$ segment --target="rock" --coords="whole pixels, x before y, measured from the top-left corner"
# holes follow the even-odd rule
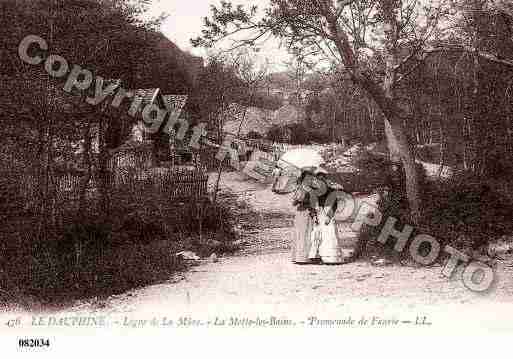
[[[210,257],[210,261],[213,263],[217,263],[218,261],[218,255],[217,257],[216,253],[212,253]]]

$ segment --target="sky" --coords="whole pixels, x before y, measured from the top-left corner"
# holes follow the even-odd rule
[[[162,33],[182,49],[192,53],[198,56],[206,56],[205,50],[193,48],[190,43],[191,38],[199,36],[203,27],[203,17],[210,15],[210,5],[218,4],[221,0],[153,0],[150,15],[157,15],[163,12],[169,15],[168,19],[164,22],[161,28]],[[282,70],[284,67],[283,62],[288,61],[290,57],[284,49],[280,49],[277,41],[269,40],[262,48],[260,52],[261,56],[258,60],[264,62],[267,58],[271,64],[272,70]],[[255,4],[264,9],[269,0],[235,0],[235,4]]]

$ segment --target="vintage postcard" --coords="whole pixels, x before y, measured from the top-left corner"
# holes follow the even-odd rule
[[[0,2],[1,61],[0,80],[0,338],[6,352],[43,354],[100,351],[107,355],[135,355],[136,345],[179,356],[178,344],[186,351],[261,356],[283,347],[284,353],[318,355],[360,355],[378,355],[397,338],[434,336],[499,337],[513,334],[513,22],[513,4],[508,0],[4,0]],[[295,337],[287,346],[276,335]],[[246,343],[239,335],[254,338]]]

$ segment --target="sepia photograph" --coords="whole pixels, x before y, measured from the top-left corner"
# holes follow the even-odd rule
[[[287,357],[303,345],[309,348],[297,356],[344,355],[372,356],[364,350],[382,350],[393,338],[415,336],[509,337],[513,330],[513,1],[505,0],[0,0],[0,224],[0,347],[15,353],[45,354],[95,350],[108,356],[135,355],[135,346],[169,356],[171,345],[184,345],[186,353],[212,350],[241,357],[282,346]],[[421,346],[434,349],[425,338]],[[247,345],[238,335],[251,338]]]

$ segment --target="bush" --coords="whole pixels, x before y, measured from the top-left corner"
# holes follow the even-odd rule
[[[309,143],[314,143],[323,144],[330,143],[332,139],[332,137],[330,133],[330,129],[326,128],[322,128],[324,129],[310,129],[307,133],[307,135]]]
[[[261,139],[263,136],[259,133],[255,131],[250,131],[247,135],[246,137],[249,139]]]
[[[464,247],[476,249],[503,235],[513,233],[513,224],[511,220],[513,216],[513,203],[495,189],[475,178],[464,176],[464,178],[455,178],[448,182],[432,184],[424,199],[425,203],[425,217],[430,219],[429,228],[433,234],[460,248]]]
[[[492,149],[486,156],[486,161],[483,173],[484,178],[485,177],[499,178],[506,179],[510,179],[513,172],[512,156],[496,149]]]
[[[275,142],[282,142],[283,140],[284,135],[284,131],[282,127],[277,125],[273,125],[268,131],[266,137],[269,140]]]
[[[454,178],[450,181],[440,182],[428,181],[421,175],[422,203],[422,221],[417,229],[415,228],[411,238],[420,233],[428,234],[436,238],[443,245],[450,245],[457,249],[465,251],[478,250],[492,241],[502,236],[513,232],[513,224],[511,220],[513,216],[513,203],[494,189],[474,177]],[[407,199],[402,181],[392,190],[384,193],[378,203],[378,207],[383,215],[383,220],[380,226],[374,227],[366,227],[361,234],[361,243],[367,250],[366,255],[380,255],[389,256],[397,260],[400,256],[392,250],[395,241],[391,240],[384,246],[375,241],[388,217],[398,218],[395,228],[402,228],[409,223],[409,215]],[[402,257],[409,256],[409,252],[405,250]]]
[[[277,110],[283,106],[283,98],[280,96],[272,95],[268,95],[264,93],[261,93],[254,97],[252,103],[249,105],[256,107],[274,111]]]
[[[381,183],[382,187],[377,188],[380,195],[377,206],[383,217],[380,225],[373,227],[367,226],[363,228],[359,238],[360,246],[359,251],[364,257],[377,255],[390,257],[395,260],[402,258],[393,249],[395,242],[390,240],[384,245],[378,242],[377,239],[387,219],[393,216],[397,221],[394,228],[403,228],[406,224],[410,224],[409,206],[406,194],[404,169],[400,166],[395,170],[391,169],[392,164],[388,161],[377,158],[364,156],[358,156],[353,165],[358,168],[366,168],[370,169],[383,161],[386,166],[386,171],[381,170],[385,177]],[[419,187],[423,188],[427,183],[425,171],[422,165],[418,164],[417,169],[419,181]],[[360,173],[364,179],[369,177],[364,173]],[[414,232],[411,238],[415,236]],[[408,254],[406,250],[404,254]]]
[[[46,240],[34,241],[37,225],[33,223],[13,223],[9,228],[9,237],[0,243],[0,249],[3,259],[0,263],[0,279],[4,280],[0,293],[0,301],[15,301],[26,307],[34,308],[34,303],[43,303],[44,307],[67,305],[76,300],[94,297],[104,297],[138,287],[166,281],[184,266],[174,254],[183,250],[192,250],[201,255],[220,254],[238,249],[232,244],[235,239],[230,206],[223,204],[170,203],[156,194],[148,193],[142,198],[131,198],[128,193],[118,194],[112,198],[111,218],[101,218],[95,213],[67,213],[66,222],[54,228]],[[33,298],[33,303],[29,303],[25,298]],[[91,202],[88,208],[95,208]],[[201,220],[201,234],[199,230]]]
[[[310,141],[309,137],[309,133],[305,126],[304,125],[299,123],[294,123],[296,124],[291,124],[286,127],[290,130],[291,138],[290,143],[294,145],[308,144]]]

